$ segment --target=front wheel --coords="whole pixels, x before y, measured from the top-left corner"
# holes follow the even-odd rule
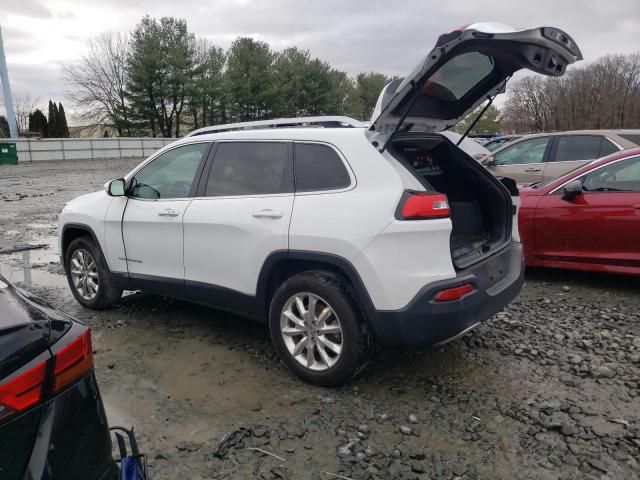
[[[275,293],[271,303],[269,318],[269,326],[275,349],[280,357],[295,374],[305,381],[325,386],[337,386],[347,381],[355,375],[366,357],[367,337],[366,325],[346,281],[331,273],[322,271],[309,271],[295,276],[285,281]]]
[[[67,249],[65,257],[65,271],[72,293],[78,302],[85,307],[96,310],[108,308],[121,298],[122,290],[118,288],[112,283],[107,265],[100,251],[89,237],[81,237],[72,241]]]

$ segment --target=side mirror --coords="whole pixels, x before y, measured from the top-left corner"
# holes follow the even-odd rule
[[[573,180],[565,185],[561,190],[563,195],[562,198],[566,200],[571,200],[577,196],[583,194],[583,188],[581,180]]]
[[[495,160],[494,156],[487,156],[482,162],[483,165],[486,166],[494,166],[495,164]]]
[[[124,196],[125,192],[125,181],[122,177],[111,181],[108,183],[106,191],[107,191],[108,195],[116,197],[117,196]]]

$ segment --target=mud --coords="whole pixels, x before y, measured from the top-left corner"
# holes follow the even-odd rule
[[[108,180],[125,174],[137,161],[114,160],[94,163],[68,162],[0,167],[0,250],[20,244],[47,244],[46,248],[0,256],[0,273],[93,327],[96,372],[111,424],[135,425],[143,449],[149,453],[151,469],[155,479],[200,478],[328,479],[344,477],[355,479],[417,478],[514,479],[599,478],[631,479],[640,477],[640,280],[630,278],[546,270],[527,271],[527,285],[517,301],[466,337],[434,350],[414,352],[376,349],[366,370],[350,384],[335,390],[305,385],[292,376],[276,358],[264,326],[228,314],[166,298],[138,293],[126,295],[117,307],[101,313],[83,309],[73,300],[57,260],[56,217],[65,202],[80,194],[99,189]]]

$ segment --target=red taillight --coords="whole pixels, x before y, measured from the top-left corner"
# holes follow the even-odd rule
[[[438,193],[409,193],[404,195],[401,211],[402,220],[419,219],[446,218],[450,216],[450,210],[446,195]]]
[[[38,403],[42,397],[42,391],[46,373],[46,362],[42,362],[33,368],[22,374],[10,381],[0,386],[0,419],[17,412],[25,410]]]
[[[55,360],[53,387],[53,392],[58,391],[81,376],[93,367],[92,347],[90,330],[87,329],[82,335],[68,345],[61,349],[55,356]]]
[[[459,299],[473,291],[473,284],[465,284],[460,286],[446,289],[440,291],[435,295],[434,300],[440,302],[454,301]]]

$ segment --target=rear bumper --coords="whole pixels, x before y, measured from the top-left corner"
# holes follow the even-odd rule
[[[463,271],[459,272],[456,278],[435,282],[424,287],[404,309],[390,311],[379,311],[371,321],[378,340],[382,343],[388,345],[420,347],[441,343],[469,330],[501,310],[518,295],[524,284],[524,270],[521,244],[513,242],[501,251]],[[458,300],[447,302],[436,302],[433,297],[441,290],[468,283],[473,284],[475,290]]]

